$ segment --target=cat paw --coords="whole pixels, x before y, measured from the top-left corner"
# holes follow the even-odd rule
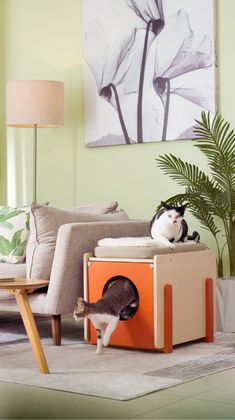
[[[175,244],[172,243],[168,246],[173,250],[175,249]]]
[[[102,354],[102,350],[101,349],[97,349],[94,354],[97,355],[101,355]]]
[[[109,339],[105,339],[104,337],[103,342],[103,346],[106,347],[109,345]]]

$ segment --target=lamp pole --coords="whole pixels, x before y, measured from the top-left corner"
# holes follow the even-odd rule
[[[33,133],[34,131],[33,140],[33,201],[36,202],[37,200],[37,124],[34,124]]]

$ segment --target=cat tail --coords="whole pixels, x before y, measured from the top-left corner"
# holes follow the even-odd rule
[[[199,241],[200,243],[200,234],[196,231],[195,231],[191,234],[193,235],[188,235],[187,238],[188,240],[192,240],[198,243]]]

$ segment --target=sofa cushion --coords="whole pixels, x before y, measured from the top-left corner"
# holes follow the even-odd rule
[[[0,264],[0,278],[9,277],[21,277],[25,278],[26,276],[26,263],[19,264],[1,263]]]
[[[5,206],[0,206],[0,261],[3,262],[16,264],[17,263],[21,263],[24,261],[26,252],[26,246],[28,241],[29,235],[29,226],[30,208],[16,208]]]
[[[137,238],[106,238],[99,241],[97,246],[94,251],[94,256],[100,258],[116,258],[133,259],[131,258],[140,259],[147,259],[152,258],[156,255],[165,254],[185,252],[206,250],[207,248],[205,244],[201,243],[197,243],[193,241],[180,242],[175,244],[175,249],[173,250],[166,246],[161,245],[154,240],[149,237],[144,237],[140,238],[136,237]]]
[[[30,228],[30,235],[26,253],[27,278],[49,279],[53,260],[57,236],[58,230],[61,225],[69,223],[95,222],[100,221],[107,221],[128,220],[128,217],[123,210],[106,214],[93,214],[85,213],[77,209],[73,211],[59,209],[52,207],[33,203],[31,207]]]
[[[75,210],[76,211],[94,214],[106,214],[112,212],[116,210],[118,206],[118,202],[116,201],[109,201],[111,202],[99,203],[82,205],[73,209],[70,210],[74,211]]]

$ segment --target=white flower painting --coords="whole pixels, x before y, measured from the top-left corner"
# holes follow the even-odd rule
[[[192,128],[196,118],[199,118],[202,110],[215,112],[216,108],[215,50],[214,43],[215,34],[214,21],[214,0],[83,0],[82,7],[83,41],[83,59],[84,65],[83,78],[85,133],[85,146],[91,147],[185,139],[193,138]]]

